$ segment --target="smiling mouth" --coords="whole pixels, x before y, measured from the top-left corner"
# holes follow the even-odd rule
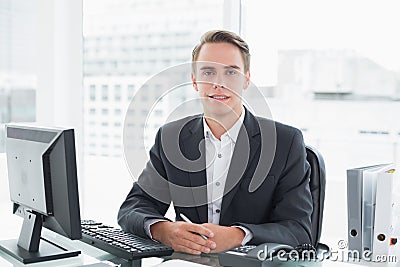
[[[230,98],[229,96],[221,95],[213,95],[209,96],[209,98],[220,101],[226,100]]]

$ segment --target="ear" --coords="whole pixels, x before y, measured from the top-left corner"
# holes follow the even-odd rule
[[[249,69],[246,73],[246,78],[244,83],[243,90],[245,90],[249,87],[250,81],[250,72]]]
[[[198,88],[196,78],[194,73],[192,71],[191,76],[192,84],[195,90],[198,91]]]

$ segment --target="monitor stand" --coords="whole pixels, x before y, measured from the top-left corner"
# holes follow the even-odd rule
[[[24,217],[24,221],[22,227],[20,236],[18,240],[15,239],[11,240],[4,240],[0,241],[0,250],[2,250],[11,256],[25,264],[45,261],[65,258],[77,256],[82,252],[78,251],[70,251],[50,241],[40,237],[42,226],[42,219],[41,215],[34,212],[27,212]]]

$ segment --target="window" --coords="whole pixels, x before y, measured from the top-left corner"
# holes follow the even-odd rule
[[[147,102],[149,99],[148,95],[144,94],[141,96],[141,101],[143,102]]]
[[[127,100],[130,101],[131,101],[132,97],[133,98],[135,91],[135,86],[133,85],[128,85],[127,90]]]
[[[167,67],[171,67],[172,62],[177,64],[190,60],[193,47],[198,42],[201,35],[208,30],[222,27],[223,9],[223,0],[185,1],[170,1],[166,2],[157,0],[142,1],[134,0],[126,0],[118,1],[108,0],[102,1],[84,0],[84,48],[87,52],[84,59],[85,72],[84,79],[90,79],[95,88],[100,89],[100,100],[112,108],[116,102],[121,108],[129,104],[136,92],[148,78]],[[152,89],[148,88],[148,94],[141,94],[140,104],[146,106],[154,102],[155,90],[161,91],[163,84],[155,84]],[[96,98],[94,90],[89,87],[89,97],[86,101],[92,101]],[[141,112],[142,107],[138,106],[136,114],[146,116],[150,111]],[[123,116],[120,108],[114,108],[114,116]],[[132,20],[132,17],[139,17],[143,20]],[[98,131],[98,129],[85,128],[89,131]],[[164,111],[157,111],[157,115],[162,115]],[[164,105],[163,109],[168,109],[170,105]],[[175,20],[179,16],[179,21]]]
[[[102,95],[102,100],[104,101],[108,101],[108,85],[102,85],[101,89]]]
[[[278,88],[271,91],[270,103],[274,116],[278,119],[308,130],[305,136],[308,142],[319,146],[325,154],[334,158],[335,165],[330,167],[332,177],[342,180],[344,168],[347,163],[362,164],[363,155],[371,144],[382,141],[377,135],[374,141],[356,148],[353,141],[365,138],[360,134],[366,131],[387,132],[385,141],[393,148],[388,150],[382,146],[382,150],[369,160],[378,162],[389,160],[385,155],[396,155],[396,145],[390,137],[400,130],[394,114],[398,113],[396,101],[400,98],[400,91],[398,85],[400,81],[400,53],[397,48],[400,44],[400,38],[392,35],[400,23],[400,19],[394,12],[394,1],[383,4],[375,2],[341,1],[329,2],[328,6],[312,0],[301,2],[287,1],[257,3],[250,1],[244,1],[246,10],[243,34],[252,46],[252,80],[258,85]],[[338,142],[353,147],[353,153],[337,154],[337,146],[327,145],[331,142]],[[280,15],[287,11],[287,5],[295,7],[291,13],[291,21],[296,20],[297,24],[289,23]],[[263,35],[258,34],[259,16],[263,16],[266,27]],[[354,15],[362,6],[363,12],[354,19]],[[379,40],[378,45],[371,45],[371,38]],[[371,16],[379,17],[375,23],[370,20]],[[296,105],[283,105],[291,101]],[[399,158],[390,158],[395,162]],[[339,13],[341,20],[336,20]]]
[[[74,127],[78,125],[76,121],[82,122],[82,109],[86,114],[90,111],[80,105],[83,93],[82,84],[81,49],[71,49],[71,47],[81,47],[82,30],[81,17],[75,17],[71,24],[71,16],[65,13],[65,16],[54,16],[54,10],[59,10],[60,5],[69,12],[80,4],[75,1],[48,1],[0,0],[0,177],[5,178],[7,168],[5,150],[5,123],[29,123],[34,122],[40,125],[56,126],[66,126],[68,121],[68,126]],[[7,184],[1,184],[0,189],[0,205],[10,203]],[[82,151],[79,141],[77,145],[77,151]],[[50,4],[52,8],[41,8]],[[64,32],[60,33],[61,30],[69,29]],[[69,79],[64,79],[67,75]],[[80,128],[77,132],[81,133]]]
[[[121,85],[115,85],[114,90],[114,100],[118,102],[121,101],[121,95],[122,91],[121,89]]]
[[[324,239],[346,237],[346,169],[387,162],[399,162],[400,149],[398,135],[400,126],[395,115],[400,112],[398,101],[400,97],[400,38],[392,33],[398,31],[400,19],[396,11],[397,1],[348,1],[342,0],[321,2],[316,0],[296,1],[291,0],[275,1],[255,1],[245,0],[242,17],[242,34],[249,43],[252,55],[251,70],[252,81],[266,94],[274,119],[307,130],[302,132],[306,143],[314,146],[321,152],[325,159],[328,180],[324,216]],[[255,103],[249,89],[244,96]],[[262,23],[262,35],[259,28]]]
[[[95,101],[96,99],[96,85],[90,85],[90,89],[89,87],[90,93],[89,91],[90,95],[89,97],[91,101]]]
[[[36,121],[36,99],[37,77],[35,54],[36,54],[35,47],[31,45],[37,43],[37,30],[36,26],[37,14],[35,10],[36,1],[31,1],[27,2],[21,1],[3,1],[0,5],[0,107],[0,153],[5,153],[5,124],[9,122],[32,122]]]
[[[142,110],[155,103],[154,85],[137,105],[129,106],[137,90],[151,77],[166,68],[190,60],[192,50],[202,34],[209,29],[222,28],[224,0],[197,0],[191,1],[173,0],[169,1],[151,0],[101,0],[83,0],[83,32],[84,42],[83,46],[86,51],[83,61],[84,75],[84,84],[92,84],[96,86],[95,101],[91,96],[89,85],[84,88],[90,92],[85,92],[84,105],[88,107],[95,107],[99,111],[103,108],[107,108],[112,116],[92,116],[88,113],[90,108],[85,108],[84,121],[84,145],[92,142],[96,142],[96,147],[84,150],[84,175],[87,179],[88,188],[103,188],[113,192],[117,195],[125,195],[126,185],[131,184],[131,174],[127,169],[123,158],[124,149],[143,149],[143,130],[138,127],[143,116],[147,116],[148,111],[143,115]],[[84,195],[87,200],[85,207],[87,214],[91,214],[101,206],[110,208],[102,209],[102,214],[115,214],[115,207],[120,205],[118,198],[99,199],[98,195],[90,190],[85,190]],[[124,135],[125,125],[136,133],[133,144],[120,144]],[[173,104],[166,100],[162,108],[166,115],[168,109],[173,108]],[[137,166],[142,166],[147,158],[143,157],[137,160]],[[109,179],[98,179],[99,174],[105,177],[112,177],[114,182],[110,184]],[[92,141],[89,136],[91,132],[97,133],[98,138]],[[112,138],[103,139],[103,133],[108,133]],[[87,125],[88,121],[96,121],[96,126]],[[129,110],[127,115],[128,121],[124,121],[125,110]],[[96,205],[90,205],[92,199],[96,199]],[[177,39],[175,33],[183,33]],[[148,129],[151,135],[154,129]],[[156,121],[161,125],[164,121]],[[155,138],[149,137],[149,142]],[[153,126],[154,122],[147,124]]]

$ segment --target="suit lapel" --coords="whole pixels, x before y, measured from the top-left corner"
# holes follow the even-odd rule
[[[189,135],[182,140],[182,144],[185,155],[186,158],[190,160],[199,160],[201,165],[203,166],[200,171],[192,172],[188,172],[191,188],[192,186],[192,192],[196,209],[198,214],[199,222],[203,223],[208,221],[207,206],[207,189],[206,187],[207,183],[206,174],[205,151],[204,132],[203,128],[202,117],[195,120],[189,130]]]
[[[243,177],[246,173],[251,162],[253,161],[258,148],[260,146],[259,133],[258,123],[254,116],[246,110],[246,114],[237,139],[231,161],[225,185],[224,194],[221,207],[220,225],[224,225],[224,218],[229,210],[229,206],[233,199],[238,189]]]

